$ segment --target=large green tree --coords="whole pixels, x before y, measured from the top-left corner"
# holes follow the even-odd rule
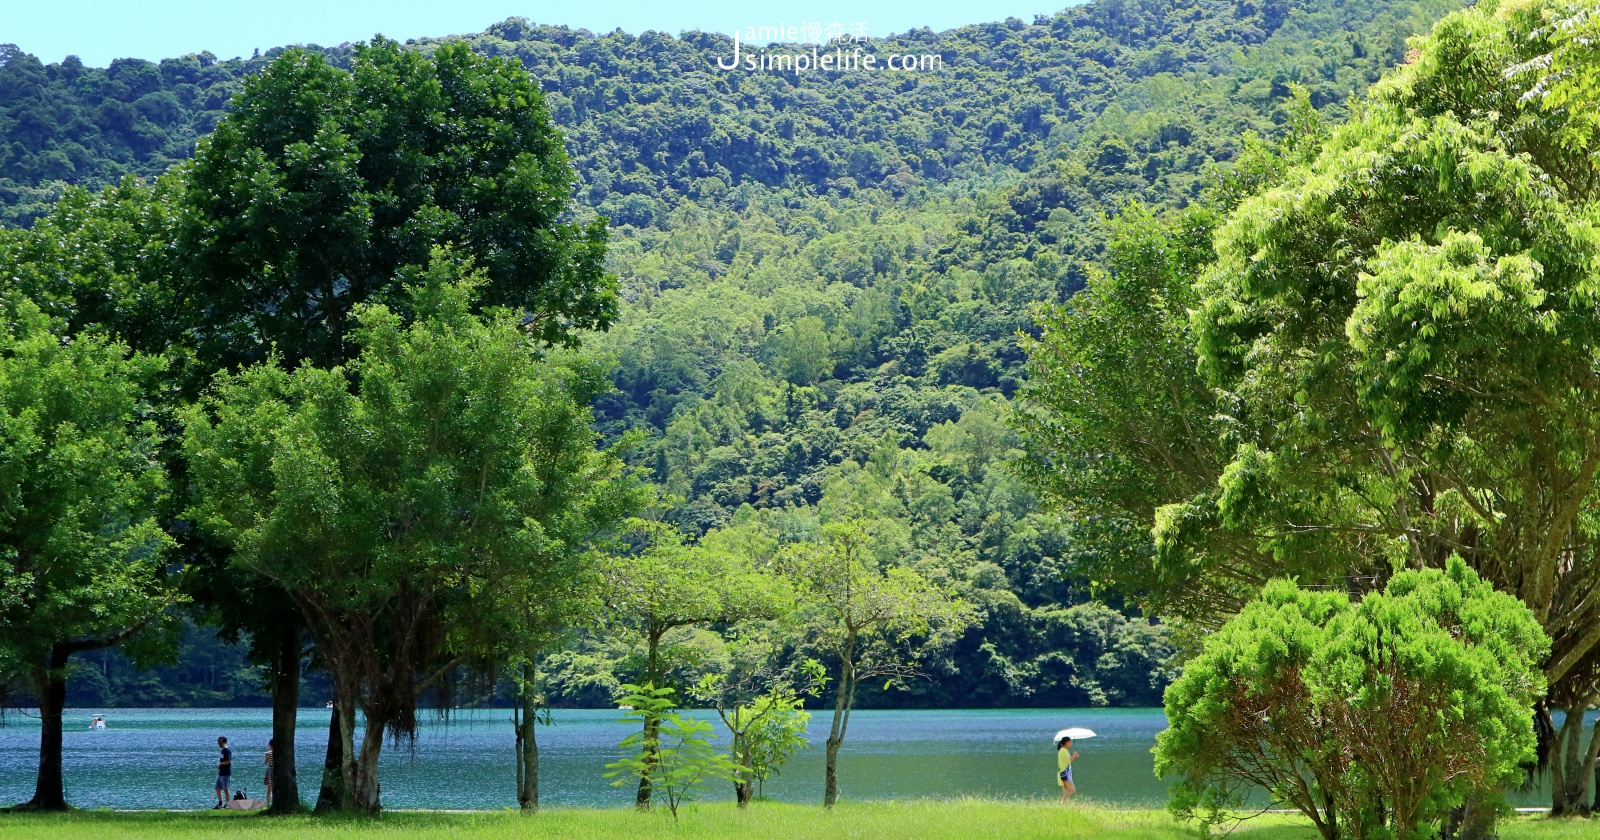
[[[1160,609],[1215,624],[1267,577],[1284,573],[1358,594],[1380,587],[1397,568],[1439,566],[1453,553],[1530,608],[1554,640],[1545,671],[1550,691],[1539,712],[1557,812],[1587,809],[1597,749],[1581,744],[1583,712],[1600,698],[1600,611],[1594,509],[1600,443],[1595,422],[1595,172],[1589,35],[1595,28],[1592,3],[1532,3],[1479,8],[1445,17],[1338,131],[1281,149],[1267,159],[1251,152],[1208,196],[1219,211],[1214,255],[1184,247],[1192,213],[1114,236],[1107,275],[1091,275],[1089,293],[1043,318],[1046,334],[1034,347],[1029,430],[1036,486],[1065,504],[1075,532],[1099,539],[1087,571]],[[1146,562],[1137,539],[1115,538],[1153,524],[1154,558]],[[1216,441],[1211,463],[1184,456],[1197,440]],[[1567,711],[1561,733],[1553,733],[1553,708]],[[1201,480],[1198,492],[1172,485],[1184,477]]]
[[[486,319],[472,315],[472,296],[482,275],[455,280],[462,267],[442,250],[408,295],[413,323],[381,304],[362,305],[353,339],[362,352],[347,365],[328,369],[307,366],[290,373],[270,362],[219,378],[216,390],[188,415],[187,449],[197,485],[196,519],[233,544],[237,566],[281,586],[302,612],[336,685],[336,714],[341,721],[343,806],[379,809],[378,758],[385,736],[414,733],[419,697],[442,686],[457,669],[496,649],[506,592],[556,594],[584,572],[583,544],[609,525],[621,464],[594,446],[587,405],[606,381],[594,365],[539,357],[530,349],[518,314],[498,309]],[[366,721],[359,754],[352,742],[358,709]]]
[[[164,375],[151,382],[150,398],[163,408],[154,415],[165,422],[160,452],[177,491],[160,513],[186,560],[185,590],[200,616],[230,641],[249,640],[252,658],[268,666],[268,681],[274,701],[274,738],[278,746],[273,812],[290,812],[300,807],[294,757],[294,729],[305,632],[281,591],[226,568],[226,552],[180,519],[185,466],[176,446],[172,407],[196,396],[209,380],[212,367],[193,352],[192,313],[181,304],[185,263],[176,247],[184,214],[184,176],[174,171],[146,184],[130,176],[98,193],[76,187],[67,189],[49,213],[28,229],[0,231],[0,265],[6,266],[12,288],[30,296],[63,322],[67,332],[108,334],[137,351],[166,357]]]
[[[62,710],[71,655],[120,643],[158,621],[180,598],[167,567],[173,541],[159,525],[158,510],[168,491],[147,391],[160,378],[161,360],[128,352],[125,346],[95,335],[64,338],[65,325],[44,315],[29,299],[0,295],[0,660],[21,664],[32,678],[42,721],[36,789],[28,807],[52,810],[67,808],[62,773]]]
[[[184,257],[178,301],[187,340],[205,370],[263,361],[272,353],[283,364],[333,365],[347,358],[351,314],[366,301],[406,307],[400,277],[428,262],[432,247],[447,243],[474,259],[486,278],[474,295],[474,306],[507,306],[522,314],[524,331],[546,343],[576,343],[578,330],[608,326],[615,311],[613,280],[604,272],[605,226],[597,219],[583,225],[568,218],[574,175],[537,85],[512,61],[484,58],[457,44],[425,54],[380,38],[353,48],[348,70],[333,67],[320,53],[290,49],[244,83],[227,118],[198,147],[183,182],[184,223],[178,237]],[[269,610],[239,617],[260,635],[284,627],[283,613]],[[292,703],[287,697],[274,728],[281,743],[292,743]],[[336,720],[330,727],[330,758],[342,739]],[[252,602],[273,604],[271,592]],[[288,673],[288,663],[278,662],[274,672]]]
[[[1244,203],[1218,233],[1216,262],[1203,276],[1196,325],[1200,367],[1215,389],[1236,445],[1214,499],[1174,506],[1163,515],[1157,546],[1177,556],[1199,556],[1211,542],[1246,535],[1285,566],[1324,563],[1324,580],[1359,592],[1380,585],[1396,568],[1438,566],[1457,552],[1479,573],[1526,604],[1554,641],[1544,668],[1550,706],[1566,709],[1568,733],[1549,744],[1556,812],[1587,809],[1595,752],[1578,749],[1582,713],[1600,697],[1600,559],[1595,508],[1600,457],[1600,317],[1596,276],[1600,248],[1592,129],[1572,109],[1542,107],[1531,75],[1513,70],[1551,51],[1544,3],[1481,6],[1443,19],[1403,65],[1378,85],[1354,121],[1336,131],[1314,163],[1290,171],[1280,186]]]
[[[273,348],[287,362],[335,363],[345,358],[353,307],[370,300],[404,305],[399,279],[406,267],[425,265],[433,247],[447,242],[474,258],[487,279],[478,293],[480,305],[510,306],[527,314],[526,330],[547,343],[575,343],[578,330],[607,327],[615,313],[613,282],[603,270],[606,229],[599,219],[583,224],[567,219],[574,176],[537,84],[513,61],[479,56],[460,43],[424,53],[378,37],[353,49],[349,70],[335,68],[319,53],[291,48],[245,83],[228,116],[199,146],[188,172],[186,199],[191,215],[184,242],[192,263],[192,304],[200,320],[198,342],[203,356],[227,364],[264,359]]]

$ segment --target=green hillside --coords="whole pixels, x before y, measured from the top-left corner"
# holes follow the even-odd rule
[[[1007,465],[1018,445],[1004,418],[1024,371],[1019,335],[1032,329],[1031,306],[1070,297],[1102,250],[1104,218],[1137,201],[1162,209],[1204,201],[1206,187],[1243,149],[1248,131],[1271,137],[1287,119],[1294,85],[1331,120],[1406,52],[1405,41],[1458,2],[1099,0],[1046,17],[903,34],[864,45],[875,53],[938,54],[937,70],[791,74],[717,70],[733,43],[723,34],[597,34],[512,19],[464,39],[480,52],[517,58],[541,83],[577,170],[580,202],[612,222],[610,261],[624,299],[617,326],[584,342],[614,364],[614,390],[595,405],[607,438],[644,433],[632,456],[672,499],[666,516],[694,537],[781,543],[842,515],[872,515],[898,528],[904,562],[963,591],[985,617],[904,691],[863,693],[863,705],[1156,705],[1170,674],[1170,634],[1121,605],[1093,601],[1072,546]],[[154,176],[178,163],[223,114],[241,79],[274,56],[220,61],[210,54],[89,69],[74,60],[46,66],[8,46],[0,52],[0,220],[26,227],[71,183],[98,189],[125,175]],[[637,651],[597,635],[548,663],[553,703],[602,704],[637,665]],[[724,652],[717,633],[685,631],[674,639],[680,678],[715,666]],[[100,703],[117,702],[116,682],[101,681]],[[338,64],[350,50],[325,50]]]

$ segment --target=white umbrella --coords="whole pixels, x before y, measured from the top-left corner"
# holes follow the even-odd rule
[[[1070,738],[1075,741],[1095,737],[1096,733],[1089,729],[1085,728],[1069,728],[1058,731],[1053,739],[1053,743],[1058,743],[1064,738]]]

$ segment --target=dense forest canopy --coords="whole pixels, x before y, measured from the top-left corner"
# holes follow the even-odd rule
[[[982,617],[903,692],[861,687],[863,705],[1155,705],[1172,676],[1173,638],[1130,605],[1095,601],[1075,546],[1009,466],[1020,445],[1006,418],[1024,375],[1021,336],[1033,330],[1033,306],[1069,298],[1103,254],[1107,218],[1135,201],[1158,209],[1188,207],[1242,153],[1250,132],[1276,137],[1289,119],[1292,88],[1333,121],[1406,52],[1405,40],[1460,4],[1448,1],[1098,0],[1052,15],[869,40],[871,51],[939,54],[939,70],[791,74],[717,70],[733,41],[720,33],[595,33],[510,19],[475,35],[409,42],[418,51],[463,41],[477,52],[516,59],[537,79],[565,136],[580,203],[612,225],[609,270],[618,275],[621,309],[611,330],[585,337],[586,348],[611,363],[615,388],[593,406],[607,442],[643,432],[631,454],[672,500],[666,518],[692,538],[797,537],[839,518],[866,513],[903,528],[905,562],[975,603]],[[42,216],[63,191],[163,173],[181,162],[226,113],[243,80],[279,53],[224,61],[209,53],[90,69],[74,58],[49,66],[11,46],[0,48],[0,222],[19,228]],[[238,659],[213,651],[205,688],[153,695],[147,680],[108,652],[75,697],[106,704],[258,702]],[[634,645],[596,636],[555,657],[547,667],[553,704],[605,704],[641,666]],[[672,638],[681,683],[727,656],[717,632],[687,628]],[[333,66],[349,66],[352,47],[321,49]]]
[[[878,186],[899,193],[912,186],[1033,169],[1060,151],[1095,143],[1097,164],[1162,179],[1235,154],[1241,130],[1260,126],[1293,81],[1308,86],[1317,105],[1338,109],[1404,56],[1404,40],[1456,5],[1450,2],[1145,2],[1094,2],[1027,23],[1015,18],[936,33],[923,29],[869,42],[876,52],[938,53],[944,69],[919,75],[878,72],[793,75],[718,71],[713,58],[731,54],[731,38],[712,33],[593,33],[513,18],[465,40],[483,53],[515,56],[540,80],[587,189],[579,195],[621,224],[655,220],[666,202],[715,197],[735,186],[802,187],[820,193]],[[106,68],[87,68],[74,57],[47,66],[12,45],[0,47],[0,185],[12,222],[42,211],[36,191],[63,183],[102,186],[127,173],[151,176],[188,157],[195,139],[214,128],[244,75],[260,71],[275,54],[225,60],[204,52],[158,62],[121,58]],[[323,50],[336,62],[350,58],[349,46]],[[1167,180],[1155,191],[1179,194],[1189,186]],[[425,49],[452,38],[413,42]],[[1132,112],[1136,125],[1116,124]]]

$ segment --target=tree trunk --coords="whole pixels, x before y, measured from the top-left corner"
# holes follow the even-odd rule
[[[359,808],[370,813],[375,813],[381,810],[379,779],[379,760],[386,722],[368,716],[363,741],[359,749],[359,757],[355,769],[355,804]]]
[[[837,759],[842,740],[831,736],[826,741],[825,764],[825,776],[824,807],[831,809],[836,803],[838,799],[838,786]]]
[[[273,799],[269,812],[275,814],[289,814],[301,811],[295,759],[295,738],[299,697],[301,649],[300,635],[297,629],[282,632],[277,660],[274,664],[272,685],[274,761],[273,770]]]
[[[518,771],[518,802],[521,809],[528,812],[537,811],[539,796],[539,760],[536,736],[537,714],[537,696],[533,688],[534,669],[531,665],[524,668],[521,689],[521,710],[516,719]]]
[[[651,772],[641,776],[636,795],[636,809],[648,810],[653,796],[650,778],[657,763],[659,748],[658,734],[659,730],[659,722],[653,719],[647,718],[644,726],[642,747],[646,755],[645,761]],[[665,628],[651,628],[646,635],[647,644],[646,685],[650,689],[657,688],[662,677],[659,656],[659,644],[665,632]]]
[[[1593,797],[1591,806],[1593,811],[1600,812],[1600,719],[1597,719],[1591,734],[1590,753],[1590,763],[1593,769],[1591,776]]]
[[[658,761],[659,749],[659,721],[653,718],[646,720],[643,732],[644,736],[642,746],[646,756],[645,760],[650,772],[641,776],[636,795],[636,809],[648,810],[654,793],[650,779],[653,774]]]
[[[523,757],[525,770],[524,795],[519,798],[519,803],[526,810],[537,811],[539,803],[539,753],[536,735],[537,719],[531,716],[526,724],[527,732],[523,747]]]
[[[1597,719],[1591,732],[1589,746],[1584,765],[1584,775],[1586,782],[1585,800],[1592,802],[1591,812],[1600,811],[1600,719]]]
[[[1469,794],[1465,802],[1460,806],[1453,809],[1441,823],[1439,835],[1440,840],[1494,840],[1498,836],[1496,827],[1497,811],[1487,791],[1476,791]]]
[[[63,766],[63,711],[66,689],[66,669],[69,652],[61,646],[51,648],[48,663],[34,666],[34,676],[40,711],[41,727],[38,771],[34,797],[22,807],[35,810],[64,811],[68,808],[64,795]]]
[[[847,636],[841,665],[840,678],[837,685],[835,708],[829,735],[825,747],[825,770],[824,807],[830,809],[835,805],[839,797],[837,763],[838,754],[846,733],[850,706],[853,701],[853,690],[856,677],[853,666],[853,650],[856,636],[852,633]]]
[[[341,750],[340,775],[342,786],[340,804],[340,809],[353,810],[361,807],[361,790],[358,779],[359,758],[356,752],[353,739],[355,727],[354,700],[356,693],[352,690],[347,692],[340,692],[346,696],[335,700],[335,712],[340,718],[340,738]]]
[[[1585,699],[1564,704],[1565,720],[1551,748],[1550,765],[1552,788],[1552,816],[1585,815],[1589,809],[1588,792],[1589,780],[1594,768],[1587,761],[1588,756],[1582,746],[1583,717],[1589,705]]]
[[[344,803],[344,788],[342,772],[343,760],[343,741],[337,702],[331,713],[321,786],[315,808],[315,812],[322,813],[342,808]]]
[[[1464,806],[1465,810],[1459,833],[1460,840],[1493,840],[1498,836],[1496,827],[1497,809],[1484,790],[1469,794]]]
[[[747,807],[754,793],[754,774],[750,769],[735,772],[733,782],[737,806],[742,809]],[[732,754],[735,762],[748,769],[753,765],[748,732],[743,733],[734,733],[732,741]]]

